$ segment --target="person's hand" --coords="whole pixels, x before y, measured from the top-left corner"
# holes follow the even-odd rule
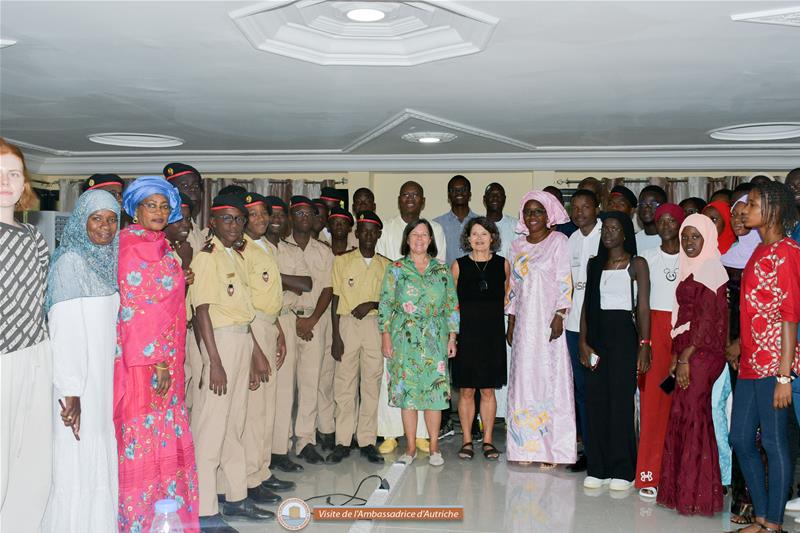
[[[260,349],[255,346],[252,357],[251,372],[251,381],[254,380],[258,383],[265,383],[269,381],[269,377],[271,373],[271,369],[268,361],[266,357]]]
[[[285,337],[282,331],[278,334],[277,342],[276,365],[276,372],[281,368],[285,360],[287,350],[286,345]]]
[[[187,268],[182,271],[184,272],[185,284],[188,286],[193,284],[195,276],[194,273],[191,268]]]
[[[738,370],[739,366],[740,354],[740,343],[739,339],[737,339],[727,346],[726,351],[726,358],[728,362],[733,370]]]
[[[550,326],[550,336],[549,341],[551,342],[559,338],[563,333],[563,319],[560,314],[556,314],[551,321]]]
[[[340,362],[342,358],[344,350],[344,346],[343,341],[340,335],[334,335],[332,340],[331,355],[336,361]]]
[[[363,319],[371,310],[375,308],[373,303],[369,302],[363,302],[354,308],[350,314],[359,320]]]
[[[457,350],[457,346],[456,339],[452,337],[450,337],[448,341],[447,348],[448,359],[449,358],[453,358],[456,356]]]
[[[508,328],[506,335],[506,341],[508,345],[508,346],[512,346],[513,340],[513,328]]]
[[[214,394],[221,395],[227,394],[227,375],[221,363],[210,363],[209,388]]]
[[[678,356],[675,354],[673,354],[672,357],[669,369],[669,375],[673,377],[675,377],[675,372],[676,372]]]
[[[675,374],[676,384],[682,389],[687,389],[690,384],[690,364],[686,363],[677,363],[676,359],[676,365]]]
[[[588,345],[588,343],[581,341],[583,342],[579,342],[579,359],[581,364],[585,367],[591,370],[594,370],[594,368],[591,364],[591,355],[594,351],[593,348]]]
[[[637,372],[640,374],[644,374],[649,370],[651,362],[651,347],[645,344],[640,346],[638,351],[637,364]]]
[[[76,440],[80,440],[79,434],[80,426],[81,408],[80,397],[74,396],[68,396],[64,398],[63,404],[59,399],[59,403],[62,408],[60,414],[63,423],[66,427],[70,427]]]
[[[775,409],[781,409],[789,407],[792,402],[792,387],[791,383],[785,384],[775,383],[773,405]]]
[[[171,377],[167,363],[162,361],[163,362],[153,365],[154,371],[156,375],[156,384],[155,391],[158,396],[164,397],[167,393],[169,389],[171,381]]]
[[[316,323],[310,318],[298,317],[296,320],[296,332],[298,336],[303,340],[307,342],[311,341],[313,337],[313,329]]]
[[[388,333],[383,333],[381,343],[381,352],[384,357],[388,359],[393,358],[393,349],[391,335]]]

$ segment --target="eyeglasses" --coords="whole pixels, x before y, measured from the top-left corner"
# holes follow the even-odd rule
[[[234,222],[238,225],[244,225],[247,221],[247,217],[243,216],[233,216],[229,214],[225,214],[221,215],[214,215],[214,218],[220,220],[225,224],[230,224]]]
[[[537,217],[541,217],[545,215],[546,215],[546,210],[538,208],[534,209],[526,210],[523,211],[523,216],[526,217],[532,216]]]
[[[642,208],[648,208],[648,207],[654,210],[658,208],[661,204],[661,203],[656,201],[652,201],[650,202],[643,202],[639,204]]]
[[[402,192],[404,193],[400,193],[400,197],[404,199],[418,198],[421,196],[420,193],[416,192]]]
[[[196,192],[200,190],[200,184],[196,183],[189,183],[185,182],[178,185],[178,189],[184,192]]]
[[[623,228],[619,227],[615,227],[603,225],[600,232],[617,233],[623,231]]]
[[[293,211],[291,212],[292,216],[295,216],[301,218],[308,218],[313,216],[317,216],[313,212],[304,210],[296,210],[298,211]]]
[[[448,188],[448,192],[455,194],[461,193],[465,193],[469,192],[469,188],[465,187],[466,186],[462,186],[460,187],[454,187]]]
[[[171,206],[167,203],[162,204],[158,204],[150,202],[140,204],[147,212],[151,213],[155,213],[159,211],[161,212],[168,213],[172,210]]]

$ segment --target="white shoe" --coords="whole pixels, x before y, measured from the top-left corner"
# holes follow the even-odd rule
[[[432,466],[441,466],[444,464],[444,460],[440,452],[432,452],[429,457],[429,464]]]
[[[608,484],[612,480],[608,479],[602,479],[591,476],[586,476],[583,484],[584,488],[591,489],[596,489]]]
[[[609,486],[609,490],[622,491],[630,489],[634,484],[634,482],[621,479],[611,479]]]
[[[657,488],[653,487],[646,487],[639,490],[639,494],[642,498],[653,499],[657,498]]]
[[[413,456],[406,454],[401,455],[397,460],[396,463],[398,463],[406,465],[410,465],[414,460],[417,456],[416,452]]]
[[[796,512],[800,511],[800,498],[796,498],[786,502],[785,510],[788,511]]]

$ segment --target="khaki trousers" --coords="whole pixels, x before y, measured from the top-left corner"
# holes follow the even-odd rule
[[[0,418],[0,469],[2,480],[0,487],[0,532],[38,532],[45,512],[51,486],[53,450],[53,410],[60,409],[53,395],[52,358],[49,339],[38,344],[15,352],[0,354],[1,405]]]
[[[245,452],[242,440],[244,429],[249,388],[250,363],[252,358],[253,342],[247,327],[215,328],[214,337],[227,378],[227,394],[217,395],[210,390],[210,369],[208,351],[202,342],[200,347],[204,362],[202,375],[203,387],[197,391],[191,417],[191,424],[194,439],[198,478],[200,516],[211,516],[218,512],[217,494],[224,492],[228,501],[235,502],[247,497],[247,481]]]
[[[277,373],[276,410],[273,428],[271,454],[284,455],[288,453],[292,420],[292,414],[294,406],[296,354],[297,349],[296,324],[296,317],[292,314],[287,314],[279,317],[279,321],[284,334],[286,345],[286,357],[281,368]]]
[[[332,327],[328,326],[327,330],[326,339],[319,381],[317,404],[317,429],[322,433],[329,434],[335,432],[335,422],[334,415],[335,411],[334,388],[334,376],[338,365],[331,355],[332,343]]]
[[[357,444],[361,447],[376,443],[378,405],[383,364],[383,358],[381,352],[381,340],[376,316],[366,316],[361,321],[351,316],[341,316],[339,324],[340,333],[344,344],[344,351],[341,361],[337,365],[334,384],[336,411],[336,443],[349,447],[357,423]],[[360,405],[357,406],[357,396],[360,391]]]
[[[272,372],[267,383],[261,383],[258,389],[254,391],[249,390],[244,433],[244,443],[247,471],[247,488],[255,488],[272,475],[269,469],[271,457],[274,424],[275,420],[277,392],[276,358],[278,329],[275,316],[270,317],[258,312],[251,325],[254,336],[269,363]]]
[[[203,360],[193,329],[189,328],[186,333],[185,364],[184,362],[185,378],[185,404],[190,411],[194,404],[195,391],[199,389],[203,368]]]
[[[316,444],[316,438],[315,434],[317,414],[317,406],[320,376],[325,348],[327,333],[330,327],[330,315],[326,311],[313,329],[313,337],[311,341],[305,341],[296,336],[296,375],[298,408],[294,434],[297,438],[295,452],[299,453],[307,444]]]

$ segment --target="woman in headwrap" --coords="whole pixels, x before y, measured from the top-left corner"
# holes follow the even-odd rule
[[[120,531],[148,531],[154,514],[153,504],[160,499],[169,498],[178,501],[178,513],[185,531],[196,531],[198,527],[198,496],[196,467],[188,414],[184,401],[184,365],[186,328],[185,289],[186,282],[180,261],[170,247],[163,232],[166,225],[182,218],[179,191],[159,176],[143,176],[134,181],[125,191],[122,205],[134,223],[120,232],[118,278],[120,294],[120,308],[118,324],[118,357],[115,362],[114,385],[114,412],[119,458],[119,498],[118,525]]]
[[[60,243],[52,257],[45,303],[47,308],[53,358],[54,394],[63,407],[54,409],[54,469],[49,501],[42,528],[45,532],[113,531],[116,527],[117,497],[117,459],[112,412],[114,355],[116,350],[116,321],[119,305],[117,283],[118,225],[120,206],[112,194],[102,190],[89,190],[80,196],[63,232]]]
[[[733,231],[731,221],[731,208],[729,203],[721,200],[711,202],[703,209],[702,214],[710,218],[716,227],[718,234],[718,247],[720,254],[726,254],[737,239]]]
[[[686,217],[681,227],[680,275],[672,316],[673,356],[670,372],[676,379],[662,463],[661,479],[657,500],[659,504],[675,509],[681,514],[711,515],[722,510],[722,488],[717,448],[712,418],[710,397],[713,384],[724,367],[728,316],[727,311],[726,284],[728,277],[720,261],[720,254],[717,247],[717,231],[710,217],[697,214]]]
[[[636,468],[636,441],[634,423],[634,398],[638,375],[647,372],[650,366],[651,350],[649,297],[650,290],[649,271],[646,260],[637,256],[634,228],[630,216],[621,212],[607,212],[604,217],[598,255],[588,262],[586,290],[580,330],[580,351],[581,363],[590,370],[586,374],[586,407],[589,438],[586,448],[588,465],[584,488],[595,489],[607,484],[611,490],[626,490],[633,486]]]
[[[551,469],[557,464],[573,464],[577,459],[572,369],[564,331],[564,321],[571,304],[572,284],[568,238],[555,230],[555,225],[567,223],[569,218],[564,208],[553,195],[543,191],[531,191],[524,196],[520,205],[520,216],[516,231],[523,236],[512,242],[510,253],[511,272],[506,309],[508,316],[507,342],[512,346],[508,392],[507,441],[508,460],[526,463],[540,462],[543,469]]]
[[[659,386],[668,377],[672,360],[671,315],[678,283],[679,257],[679,229],[685,217],[684,211],[677,204],[665,203],[656,208],[654,219],[661,245],[642,252],[642,257],[647,261],[651,279],[650,302],[651,338],[652,342],[652,361],[650,370],[639,379],[640,403],[640,434],[635,485],[643,497],[654,498],[657,494],[660,478],[662,456],[672,397]]]

